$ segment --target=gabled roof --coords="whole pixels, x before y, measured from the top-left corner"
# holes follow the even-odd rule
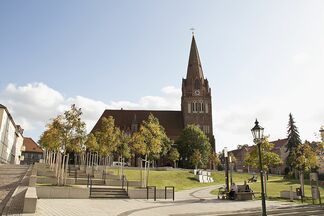
[[[120,109],[122,110],[105,110],[94,127],[91,132],[95,131],[99,128],[101,123],[101,119],[104,117],[108,118],[109,116],[113,117],[115,121],[115,125],[122,130],[131,130],[132,123],[136,123],[140,124],[142,121],[147,119],[150,113],[151,113],[158,119],[160,124],[165,128],[166,133],[168,137],[176,141],[184,127],[183,122],[182,111],[167,111],[145,110],[126,110]]]
[[[274,141],[269,142],[273,144],[274,144],[273,150],[274,149],[279,149],[287,144],[288,140],[287,138],[283,139],[279,139]]]
[[[25,145],[25,149],[24,152],[28,152],[43,153],[43,151],[40,146],[35,143],[33,139],[28,137],[24,137],[23,144],[24,147]]]
[[[187,73],[186,79],[195,79],[197,75],[204,83],[204,78],[202,68],[200,59],[197,46],[196,43],[194,35],[192,38],[190,53],[189,56],[189,60],[188,64]]]

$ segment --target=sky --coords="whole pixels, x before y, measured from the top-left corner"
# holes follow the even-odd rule
[[[1,0],[0,8],[0,103],[7,106],[15,121],[25,129],[24,134],[37,141],[49,120],[75,104],[83,109],[83,117],[89,132],[105,109],[147,109],[180,110],[181,82],[186,75],[192,33],[189,29],[193,27],[204,73],[212,89],[213,111],[213,128],[216,141],[216,152],[226,147],[234,150],[238,144],[252,144],[251,129],[256,118],[265,129],[265,133],[273,140],[286,137],[289,112],[293,115],[302,140],[318,140],[317,132],[324,121],[323,85],[324,79],[324,1],[275,0],[271,1],[250,0],[238,1],[197,0],[117,1],[100,0],[86,1],[43,1],[39,0],[19,1]]]

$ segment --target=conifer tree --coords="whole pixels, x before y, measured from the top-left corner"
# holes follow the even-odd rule
[[[286,152],[290,151],[289,152],[286,163],[290,168],[292,171],[293,165],[293,161],[296,160],[294,152],[297,147],[302,144],[299,134],[297,126],[295,124],[294,118],[293,118],[291,113],[289,114],[288,131],[288,139]]]

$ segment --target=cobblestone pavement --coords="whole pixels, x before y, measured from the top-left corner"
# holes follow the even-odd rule
[[[151,200],[119,199],[39,199],[37,205],[37,210],[35,214],[24,214],[30,216],[79,216],[83,215],[96,216],[110,215],[113,216],[160,216],[164,215],[183,216],[224,215],[232,213],[232,215],[260,215],[261,201],[257,200],[251,201],[236,201],[220,200],[208,193],[218,186],[213,186],[211,187],[197,188],[176,193],[176,201],[164,200],[159,200],[155,202]],[[299,206],[292,203],[285,202],[267,201],[267,211],[288,208],[295,208]]]

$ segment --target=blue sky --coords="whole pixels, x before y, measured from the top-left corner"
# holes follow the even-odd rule
[[[272,140],[285,137],[289,111],[294,116],[300,131],[302,139],[316,140],[315,134],[324,122],[323,84],[324,56],[324,2],[319,1],[146,1],[44,1],[0,1],[0,103],[9,107],[15,120],[25,128],[25,136],[32,136],[36,141],[48,119],[63,111],[70,103],[75,103],[83,108],[89,130],[105,108],[154,109],[180,109],[180,94],[181,80],[186,73],[191,37],[190,28],[194,26],[196,38],[205,76],[209,79],[212,88],[214,129],[218,151],[227,145],[231,150],[239,144],[250,143],[252,139],[250,131],[256,116]]]

